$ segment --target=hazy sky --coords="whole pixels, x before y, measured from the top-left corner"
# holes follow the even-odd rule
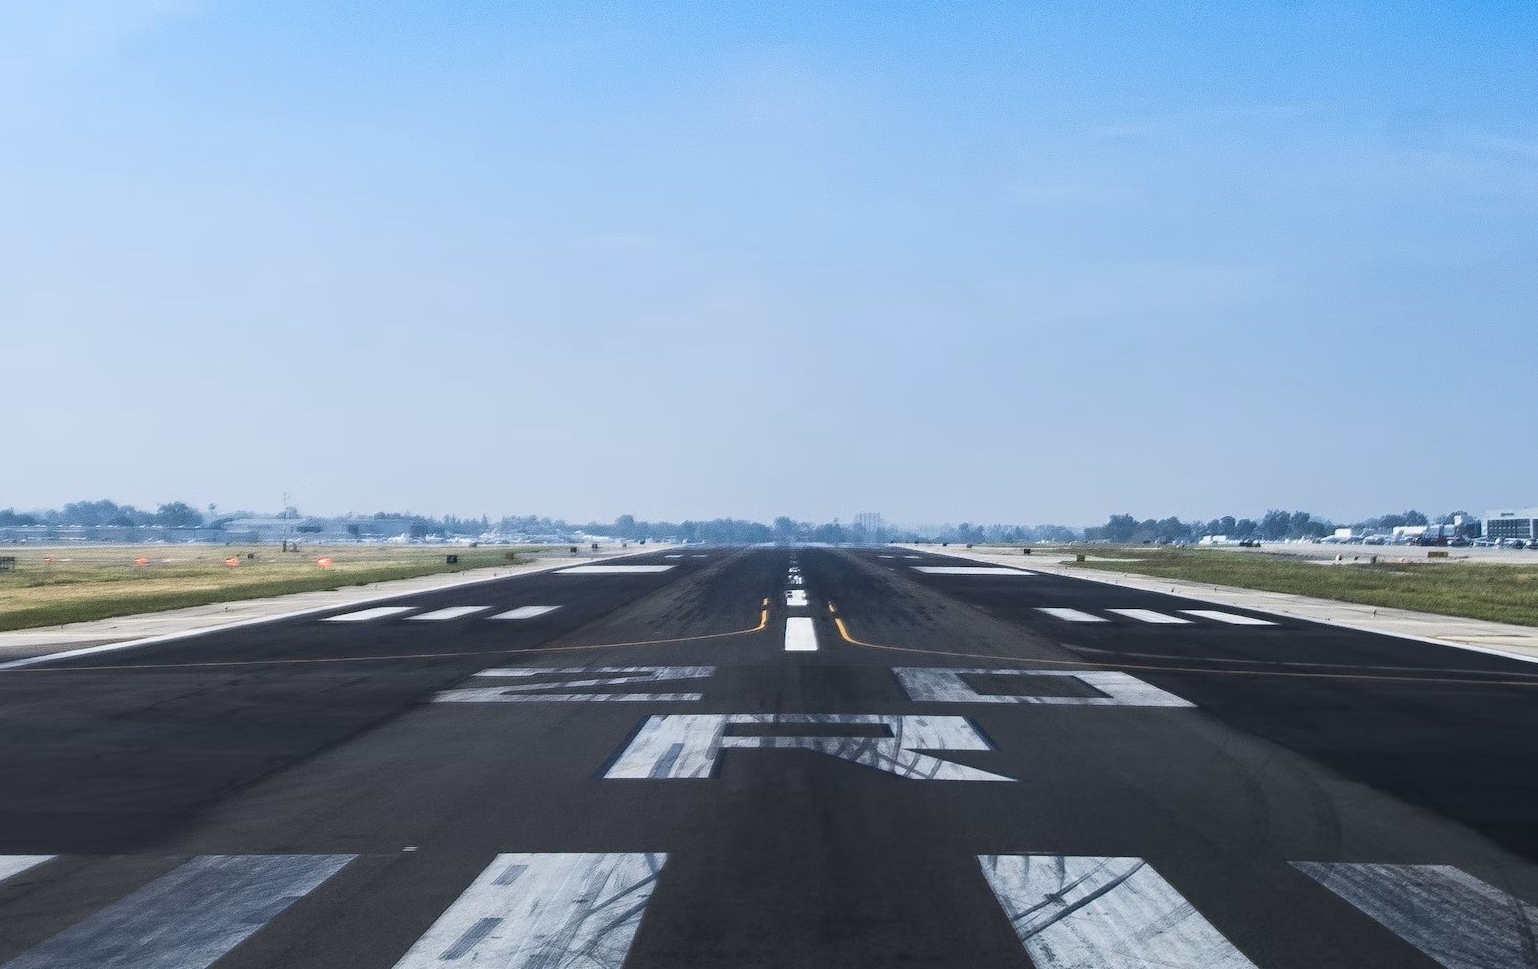
[[[1513,3],[861,3],[151,2],[11,0],[0,6],[0,508],[49,506],[84,497],[274,508],[285,490],[304,511],[534,512],[571,517],[844,516],[875,509],[898,521],[1099,521],[1112,512],[1202,517],[1282,506],[1341,516],[1538,502],[1538,4]]]

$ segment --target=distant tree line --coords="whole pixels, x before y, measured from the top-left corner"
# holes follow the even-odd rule
[[[206,523],[203,515],[183,502],[178,501],[161,505],[153,512],[138,509],[131,505],[119,505],[109,500],[104,499],[97,501],[84,501],[67,504],[61,509],[22,513],[18,513],[12,509],[0,509],[0,526],[75,526],[98,527],[104,526],[131,527],[157,526],[175,528],[200,528]]]

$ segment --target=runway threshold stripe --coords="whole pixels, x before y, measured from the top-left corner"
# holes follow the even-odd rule
[[[52,859],[54,855],[0,855],[0,883]]]
[[[1024,570],[1006,567],[975,567],[943,566],[912,566],[916,571],[928,574],[966,576],[1001,575],[1012,576],[1033,576],[1037,573]]]
[[[419,607],[411,606],[387,606],[383,607],[376,607],[329,617],[321,620],[327,622],[361,622],[374,620],[413,611]]]
[[[445,621],[459,618],[487,610],[492,607],[475,605],[476,606],[461,606],[449,607],[410,617],[412,621]]]
[[[1103,617],[1071,608],[1047,607],[1039,607],[1038,611],[1064,621],[1086,623],[1101,623],[1109,621]]]
[[[560,608],[559,606],[531,606],[518,607],[489,617],[494,620],[529,620],[545,615]]]
[[[1133,609],[1110,609],[1106,611],[1146,623],[1159,624],[1190,624],[1190,620],[1146,609]]]
[[[814,624],[812,619],[807,617],[790,617],[786,621],[784,644],[784,652],[813,652],[818,650],[818,643]]]
[[[205,969],[344,867],[355,855],[316,855],[234,856],[200,856],[8,962],[4,969],[54,969],[71,966],[116,969]]]
[[[451,963],[499,966],[508,969],[548,969],[578,965],[599,969],[619,969],[627,955],[667,855],[637,853],[573,854],[500,854],[396,965],[396,969],[425,969]]]
[[[1141,858],[1044,855],[979,855],[984,875],[1037,969],[1145,969],[1154,965],[1168,969],[1254,969],[1253,964],[1191,906],[1189,902]]]
[[[1263,626],[1276,625],[1273,621],[1217,610],[1180,610],[1182,613],[1219,622],[1235,625],[1250,625]]]
[[[1538,921],[1538,909],[1452,866],[1294,862],[1294,866],[1447,969],[1514,969],[1538,966],[1531,939],[1533,922]]]

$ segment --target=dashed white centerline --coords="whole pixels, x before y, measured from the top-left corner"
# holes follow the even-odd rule
[[[1233,625],[1255,625],[1259,626],[1276,625],[1273,621],[1216,610],[1180,610],[1183,614],[1195,616]]]
[[[560,608],[559,606],[547,606],[532,605],[519,607],[488,617],[495,620],[529,620],[552,612]]]
[[[786,606],[792,608],[804,608],[809,606],[807,592],[803,589],[792,589],[786,591]]]
[[[1190,624],[1190,620],[1146,609],[1128,608],[1130,609],[1110,609],[1106,611],[1147,623],[1162,624]]]
[[[413,611],[418,607],[412,606],[385,606],[371,608],[335,616],[327,617],[320,621],[331,622],[364,622]]]
[[[1039,607],[1038,611],[1064,621],[1087,623],[1108,622],[1105,618],[1075,609],[1067,608]]]
[[[472,605],[474,606],[459,606],[449,607],[410,617],[411,621],[445,621],[459,618],[489,609],[491,606]]]
[[[813,620],[807,617],[791,617],[786,620],[784,647],[785,652],[809,652],[818,650],[818,643]]]

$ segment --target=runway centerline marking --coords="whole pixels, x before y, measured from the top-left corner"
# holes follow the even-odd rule
[[[328,622],[365,622],[414,611],[420,607],[412,606],[381,606],[324,618],[319,621]]]
[[[444,608],[410,617],[409,621],[445,621],[460,618],[490,609],[490,606],[471,605],[473,606],[457,606]]]
[[[649,780],[706,779],[715,775],[723,749],[795,749],[808,750],[913,780],[1010,782],[1014,779],[942,759],[920,751],[990,751],[994,749],[967,718],[956,716],[909,716],[866,714],[682,714],[650,717],[604,774],[605,779]],[[865,732],[852,735],[850,728],[866,728]],[[755,726],[761,735],[751,734]]]
[[[4,969],[55,969],[66,966],[89,966],[95,969],[205,969],[343,868],[355,855],[201,855],[25,952],[6,965]]]
[[[784,645],[784,652],[816,652],[819,647],[813,620],[808,617],[791,617],[786,619]]]
[[[1050,855],[983,855],[978,857],[985,877],[1034,965],[1042,969],[1146,969],[1152,965],[1169,969],[1254,969],[1254,965],[1201,915],[1187,900],[1141,858],[1085,857]]]
[[[395,969],[428,969],[453,962],[521,969],[621,969],[647,907],[658,876],[667,861],[667,854],[620,853],[562,854],[513,853],[499,855],[396,964]]]

